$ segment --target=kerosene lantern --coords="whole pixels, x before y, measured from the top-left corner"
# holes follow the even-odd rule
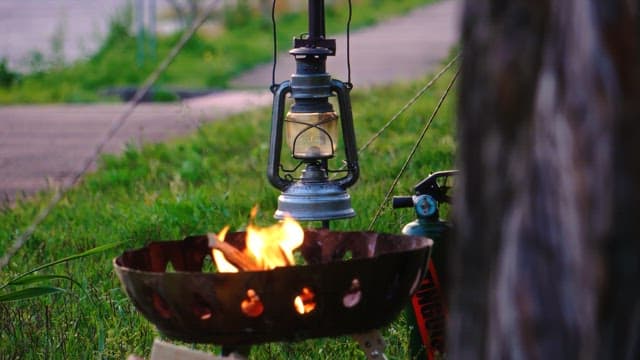
[[[273,87],[274,95],[268,169],[267,176],[272,185],[282,191],[278,199],[278,207],[274,216],[280,219],[287,214],[298,220],[322,220],[328,227],[328,220],[347,218],[355,216],[350,197],[346,190],[357,181],[359,172],[350,98],[351,85],[332,78],[326,71],[326,57],[335,55],[336,47],[335,39],[325,39],[324,0],[308,0],[309,30],[306,36],[294,39],[294,48],[289,52],[295,59],[296,69],[290,80]],[[294,170],[286,170],[280,162],[283,133],[292,156],[303,168],[300,176],[293,177]],[[329,162],[339,149],[339,129],[342,129],[342,143],[345,153],[345,165],[341,170],[329,169]],[[336,112],[329,99],[337,95],[340,117]],[[293,104],[285,116],[286,101],[288,96],[293,99]],[[334,179],[331,175],[338,174]]]

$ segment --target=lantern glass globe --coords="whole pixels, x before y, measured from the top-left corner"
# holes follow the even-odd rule
[[[335,112],[307,113],[289,112],[286,117],[285,122],[285,130],[287,143],[292,152],[293,157],[299,159],[313,159],[332,158],[336,150],[336,144],[338,137],[338,116]]]

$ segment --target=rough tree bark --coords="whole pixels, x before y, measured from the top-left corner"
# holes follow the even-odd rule
[[[454,359],[640,359],[640,76],[638,0],[466,0],[462,24],[463,60],[460,86],[458,167],[462,170],[457,185],[454,219],[457,233],[450,249],[450,294],[449,355]]]

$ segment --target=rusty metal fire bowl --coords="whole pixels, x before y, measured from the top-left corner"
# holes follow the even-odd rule
[[[299,249],[307,265],[283,267],[272,270],[231,273],[202,272],[203,264],[212,261],[207,236],[190,236],[181,241],[153,242],[142,248],[125,252],[114,260],[115,271],[136,308],[166,336],[177,340],[228,345],[245,345],[267,342],[296,341],[308,338],[337,336],[358,333],[385,326],[396,318],[423,277],[433,241],[428,238],[367,232],[337,232],[326,230],[306,230],[303,244]],[[294,306],[294,298],[305,292],[312,294],[313,310],[305,314],[298,313]],[[245,232],[228,233],[226,241],[240,250],[244,249]],[[259,298],[258,305],[248,309],[242,304]],[[169,263],[175,271],[166,270]]]

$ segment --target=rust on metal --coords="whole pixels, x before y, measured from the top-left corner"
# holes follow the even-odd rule
[[[408,302],[416,277],[423,273],[429,257],[432,241],[422,237],[381,234],[370,232],[338,232],[326,230],[306,230],[304,242],[299,250],[305,261],[305,265],[281,267],[272,270],[246,271],[235,273],[201,272],[205,257],[211,257],[208,236],[192,236],[180,241],[153,242],[142,248],[125,252],[113,261],[115,270],[130,298],[139,311],[165,335],[177,340],[228,345],[245,345],[276,341],[295,341],[309,338],[335,336],[364,332],[384,326],[393,321]],[[245,248],[243,232],[228,233],[224,241],[241,251]],[[302,305],[310,304],[310,289],[313,293],[313,310],[303,314],[296,311],[295,300],[306,287],[309,291],[303,291]],[[175,271],[165,272],[169,263]]]

